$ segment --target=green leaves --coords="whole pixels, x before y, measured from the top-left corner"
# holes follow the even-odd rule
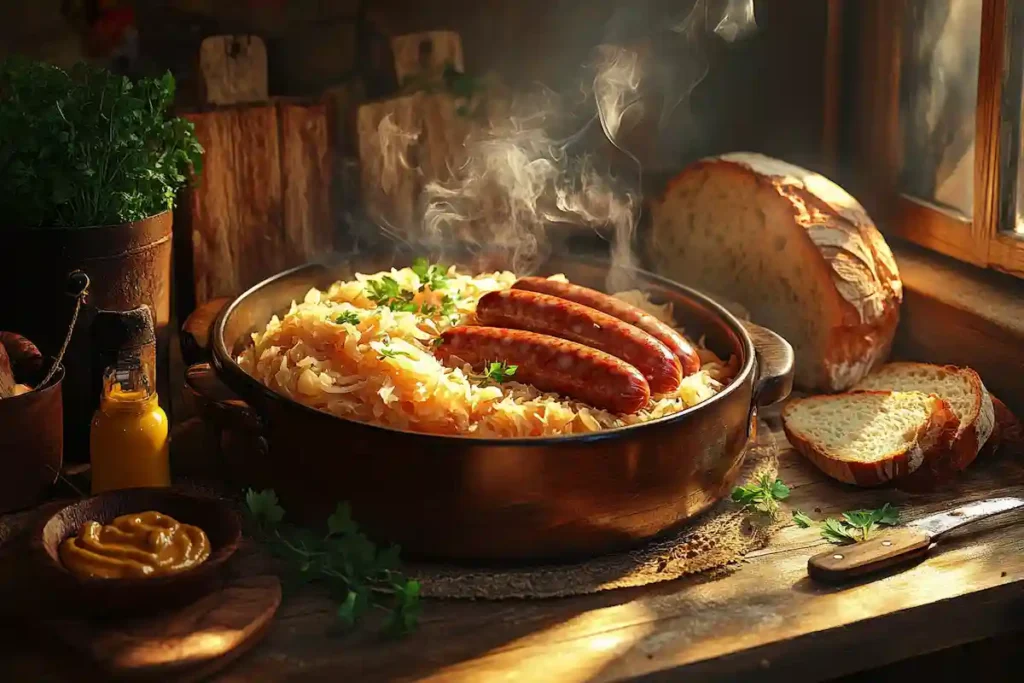
[[[801,528],[809,528],[814,525],[814,521],[804,513],[798,510],[793,510],[793,520],[796,525]]]
[[[79,227],[120,223],[142,219],[173,208],[176,192],[187,182],[190,170],[201,172],[202,149],[195,137],[191,122],[166,116],[174,96],[174,79],[169,73],[158,79],[142,79],[136,82],[81,63],[68,71],[15,56],[0,62],[0,208],[8,224],[35,227]]]
[[[259,492],[249,489],[245,497],[247,509],[252,519],[261,526],[273,526],[281,522],[284,516],[284,509],[279,505],[276,493],[272,489]]]
[[[495,361],[487,364],[484,374],[477,377],[484,383],[488,383],[501,384],[511,379],[515,374],[518,368],[518,365],[509,365],[503,361]]]
[[[821,523],[821,536],[832,543],[843,545],[865,541],[869,539],[879,526],[890,526],[897,525],[900,520],[900,514],[898,509],[887,503],[882,507],[872,510],[857,510],[843,513],[841,519],[827,518]],[[794,511],[793,515],[794,523],[802,528],[809,528],[814,526],[814,521],[800,511]]]
[[[418,313],[425,316],[431,317],[439,314],[450,317],[456,314],[456,303],[454,298],[447,294],[443,294],[440,306],[430,303],[416,304],[414,300],[417,292],[402,288],[398,281],[388,274],[377,280],[367,280],[366,285],[367,297],[378,307],[388,308],[392,311]],[[449,281],[446,267],[440,264],[430,264],[425,258],[419,257],[414,260],[411,268],[420,280],[419,292],[428,290],[432,292],[448,288]]]
[[[447,268],[440,264],[430,264],[426,258],[420,257],[414,260],[411,268],[421,282],[421,291],[425,288],[435,291],[446,288],[448,284]]]
[[[360,321],[358,314],[355,311],[349,310],[342,313],[336,317],[334,322],[337,324],[345,324],[358,325]]]
[[[395,311],[415,312],[417,307],[413,300],[415,293],[409,290],[402,289],[397,281],[392,276],[384,276],[379,280],[370,280],[366,282],[368,292],[367,297],[379,307],[385,307]]]
[[[354,628],[373,607],[388,613],[384,633],[388,635],[403,635],[415,629],[420,611],[419,582],[406,579],[400,570],[400,548],[396,546],[380,549],[361,531],[353,519],[348,503],[340,503],[327,520],[327,533],[322,537],[307,529],[291,527],[281,524],[284,513],[273,490],[257,492],[250,489],[245,496],[248,516],[255,526],[257,538],[266,545],[272,554],[284,562],[284,575],[289,586],[311,583],[323,584],[338,601],[336,612],[339,625],[345,628]]]
[[[735,487],[731,496],[732,501],[766,514],[774,519],[778,513],[778,502],[787,498],[791,490],[779,479],[764,474],[753,484]]]

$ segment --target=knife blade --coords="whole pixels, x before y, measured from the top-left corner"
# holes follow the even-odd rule
[[[910,562],[924,557],[939,537],[952,530],[979,520],[1018,509],[1024,508],[1024,498],[1012,497],[999,497],[974,502],[949,510],[919,518],[899,527],[890,528],[868,541],[840,547],[814,555],[808,561],[808,574],[816,580],[833,583],[854,579],[902,564]]]

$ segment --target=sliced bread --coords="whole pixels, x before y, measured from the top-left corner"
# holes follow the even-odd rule
[[[946,401],[952,411],[956,421],[949,431],[950,440],[941,457],[929,462],[929,472],[937,479],[947,478],[953,473],[963,470],[974,461],[979,452],[992,435],[995,423],[993,402],[979,375],[971,369],[910,362],[899,362],[885,365],[856,385],[856,390],[875,391],[915,391],[937,395]]]
[[[938,396],[917,392],[896,392],[884,391],[815,396],[791,401],[783,411],[784,430],[793,447],[826,474],[841,481],[862,486],[874,486],[907,476],[938,455],[946,438],[944,434],[954,417],[948,404]]]
[[[887,358],[897,324],[903,290],[896,263],[887,244],[861,205],[838,185],[811,171],[760,154],[737,153],[704,159],[683,170],[650,205],[650,237],[646,245],[655,270],[672,279],[734,300],[750,311],[752,320],[777,332],[791,342],[796,356],[795,385],[809,392],[846,391]]]

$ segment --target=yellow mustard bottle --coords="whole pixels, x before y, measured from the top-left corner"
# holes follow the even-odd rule
[[[152,321],[146,308],[139,323],[128,316],[128,336],[117,351],[116,362],[104,369],[100,404],[91,422],[90,443],[92,494],[123,488],[170,486],[169,443],[168,419],[158,400],[154,385],[154,369],[150,361],[155,349]]]

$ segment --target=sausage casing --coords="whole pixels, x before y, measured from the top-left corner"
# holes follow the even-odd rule
[[[479,299],[476,310],[477,317],[482,325],[527,330],[570,340],[605,352],[625,361],[639,370],[646,379],[653,394],[668,394],[678,390],[682,379],[679,361],[668,347],[648,333],[617,318],[592,308],[558,297],[522,290],[492,291]]]
[[[435,356],[447,364],[454,357],[480,370],[489,362],[500,361],[517,366],[514,380],[535,386],[538,390],[558,393],[613,413],[635,413],[649,403],[650,391],[647,381],[638,370],[624,361],[604,352],[571,341],[529,331],[479,326],[463,326],[447,329],[435,349]]]
[[[637,327],[659,340],[673,352],[680,361],[683,377],[698,372],[701,366],[700,360],[692,344],[681,334],[670,326],[642,310],[607,294],[575,284],[538,277],[522,277],[513,285],[513,289],[526,290],[551,295],[591,307]]]

